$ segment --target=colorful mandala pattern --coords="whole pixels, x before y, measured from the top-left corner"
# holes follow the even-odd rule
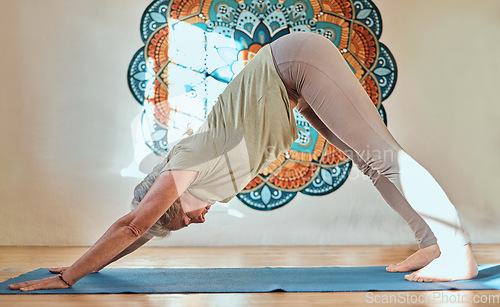
[[[146,9],[141,22],[141,35],[145,45],[134,56],[129,66],[128,79],[130,89],[137,101],[145,106],[142,116],[143,135],[147,146],[157,155],[166,155],[169,143],[191,134],[201,125],[219,95],[231,80],[258,51],[263,46],[290,32],[303,31],[315,32],[324,36],[337,46],[377,108],[385,123],[387,119],[382,103],[393,91],[397,77],[397,67],[393,57],[386,46],[379,42],[382,31],[382,21],[379,11],[370,0],[244,0],[239,2],[232,0],[156,0]],[[249,207],[260,210],[270,210],[278,208],[290,202],[298,192],[310,195],[326,195],[337,189],[347,180],[353,163],[339,150],[327,142],[299,113],[294,112],[300,136],[290,150],[271,163],[256,176],[237,197]]]

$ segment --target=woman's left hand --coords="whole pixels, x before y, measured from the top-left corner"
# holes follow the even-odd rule
[[[35,280],[8,285],[11,290],[29,291],[48,289],[60,289],[69,288],[69,286],[60,279],[59,276],[48,277],[40,280]]]

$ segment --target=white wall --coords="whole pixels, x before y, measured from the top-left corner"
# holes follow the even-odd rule
[[[0,197],[0,245],[88,245],[93,243],[115,219],[128,212],[132,191],[138,180],[120,177],[120,170],[129,164],[133,156],[129,123],[140,110],[127,88],[126,71],[131,57],[142,44],[139,35],[139,21],[150,0],[0,0],[0,85],[1,89],[0,114]],[[396,58],[399,76],[395,91],[385,103],[389,118],[389,128],[399,142],[436,177],[457,207],[475,243],[499,243],[500,206],[496,193],[500,185],[499,134],[500,104],[496,94],[500,62],[497,57],[500,44],[498,39],[500,2],[483,0],[479,6],[464,0],[376,0],[383,18],[384,27],[381,41],[388,46]],[[367,179],[354,170],[350,180],[336,192],[327,196],[311,198],[300,194],[288,205],[272,212],[259,212],[249,209],[237,200],[231,202],[229,207],[244,214],[244,218],[229,216],[225,207],[213,208],[204,225],[193,225],[165,240],[152,242],[153,245],[260,245],[361,244],[413,244],[412,235],[401,219],[385,204]]]

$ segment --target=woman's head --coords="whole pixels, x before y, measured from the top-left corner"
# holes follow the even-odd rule
[[[148,234],[159,237],[167,237],[171,231],[182,229],[192,223],[203,223],[205,220],[205,215],[210,208],[210,205],[185,213],[181,205],[181,200],[189,202],[194,200],[190,199],[193,198],[189,193],[184,193],[184,195],[176,199],[172,205],[169,208],[148,231]],[[134,210],[145,196],[155,181],[166,164],[166,160],[156,166],[151,173],[146,176],[142,182],[138,184],[134,190],[134,197],[131,206]]]
[[[178,198],[169,208],[147,232],[151,235],[161,237],[167,237],[172,229],[168,228],[167,225],[182,211],[180,201]],[[139,204],[151,187],[159,175],[166,163],[166,159],[156,166],[151,173],[146,176],[142,182],[138,184],[134,190],[134,197],[131,206],[133,210]]]

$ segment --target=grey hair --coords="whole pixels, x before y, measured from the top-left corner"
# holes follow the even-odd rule
[[[157,221],[147,232],[149,234],[153,236],[162,237],[166,237],[170,235],[171,231],[167,226],[171,220],[175,218],[180,211],[181,205],[179,199],[176,199],[172,205],[169,208]],[[143,181],[136,186],[134,190],[134,197],[131,204],[131,209],[136,208],[149,190],[157,178],[167,162],[165,159],[153,169],[153,171],[146,176]]]

